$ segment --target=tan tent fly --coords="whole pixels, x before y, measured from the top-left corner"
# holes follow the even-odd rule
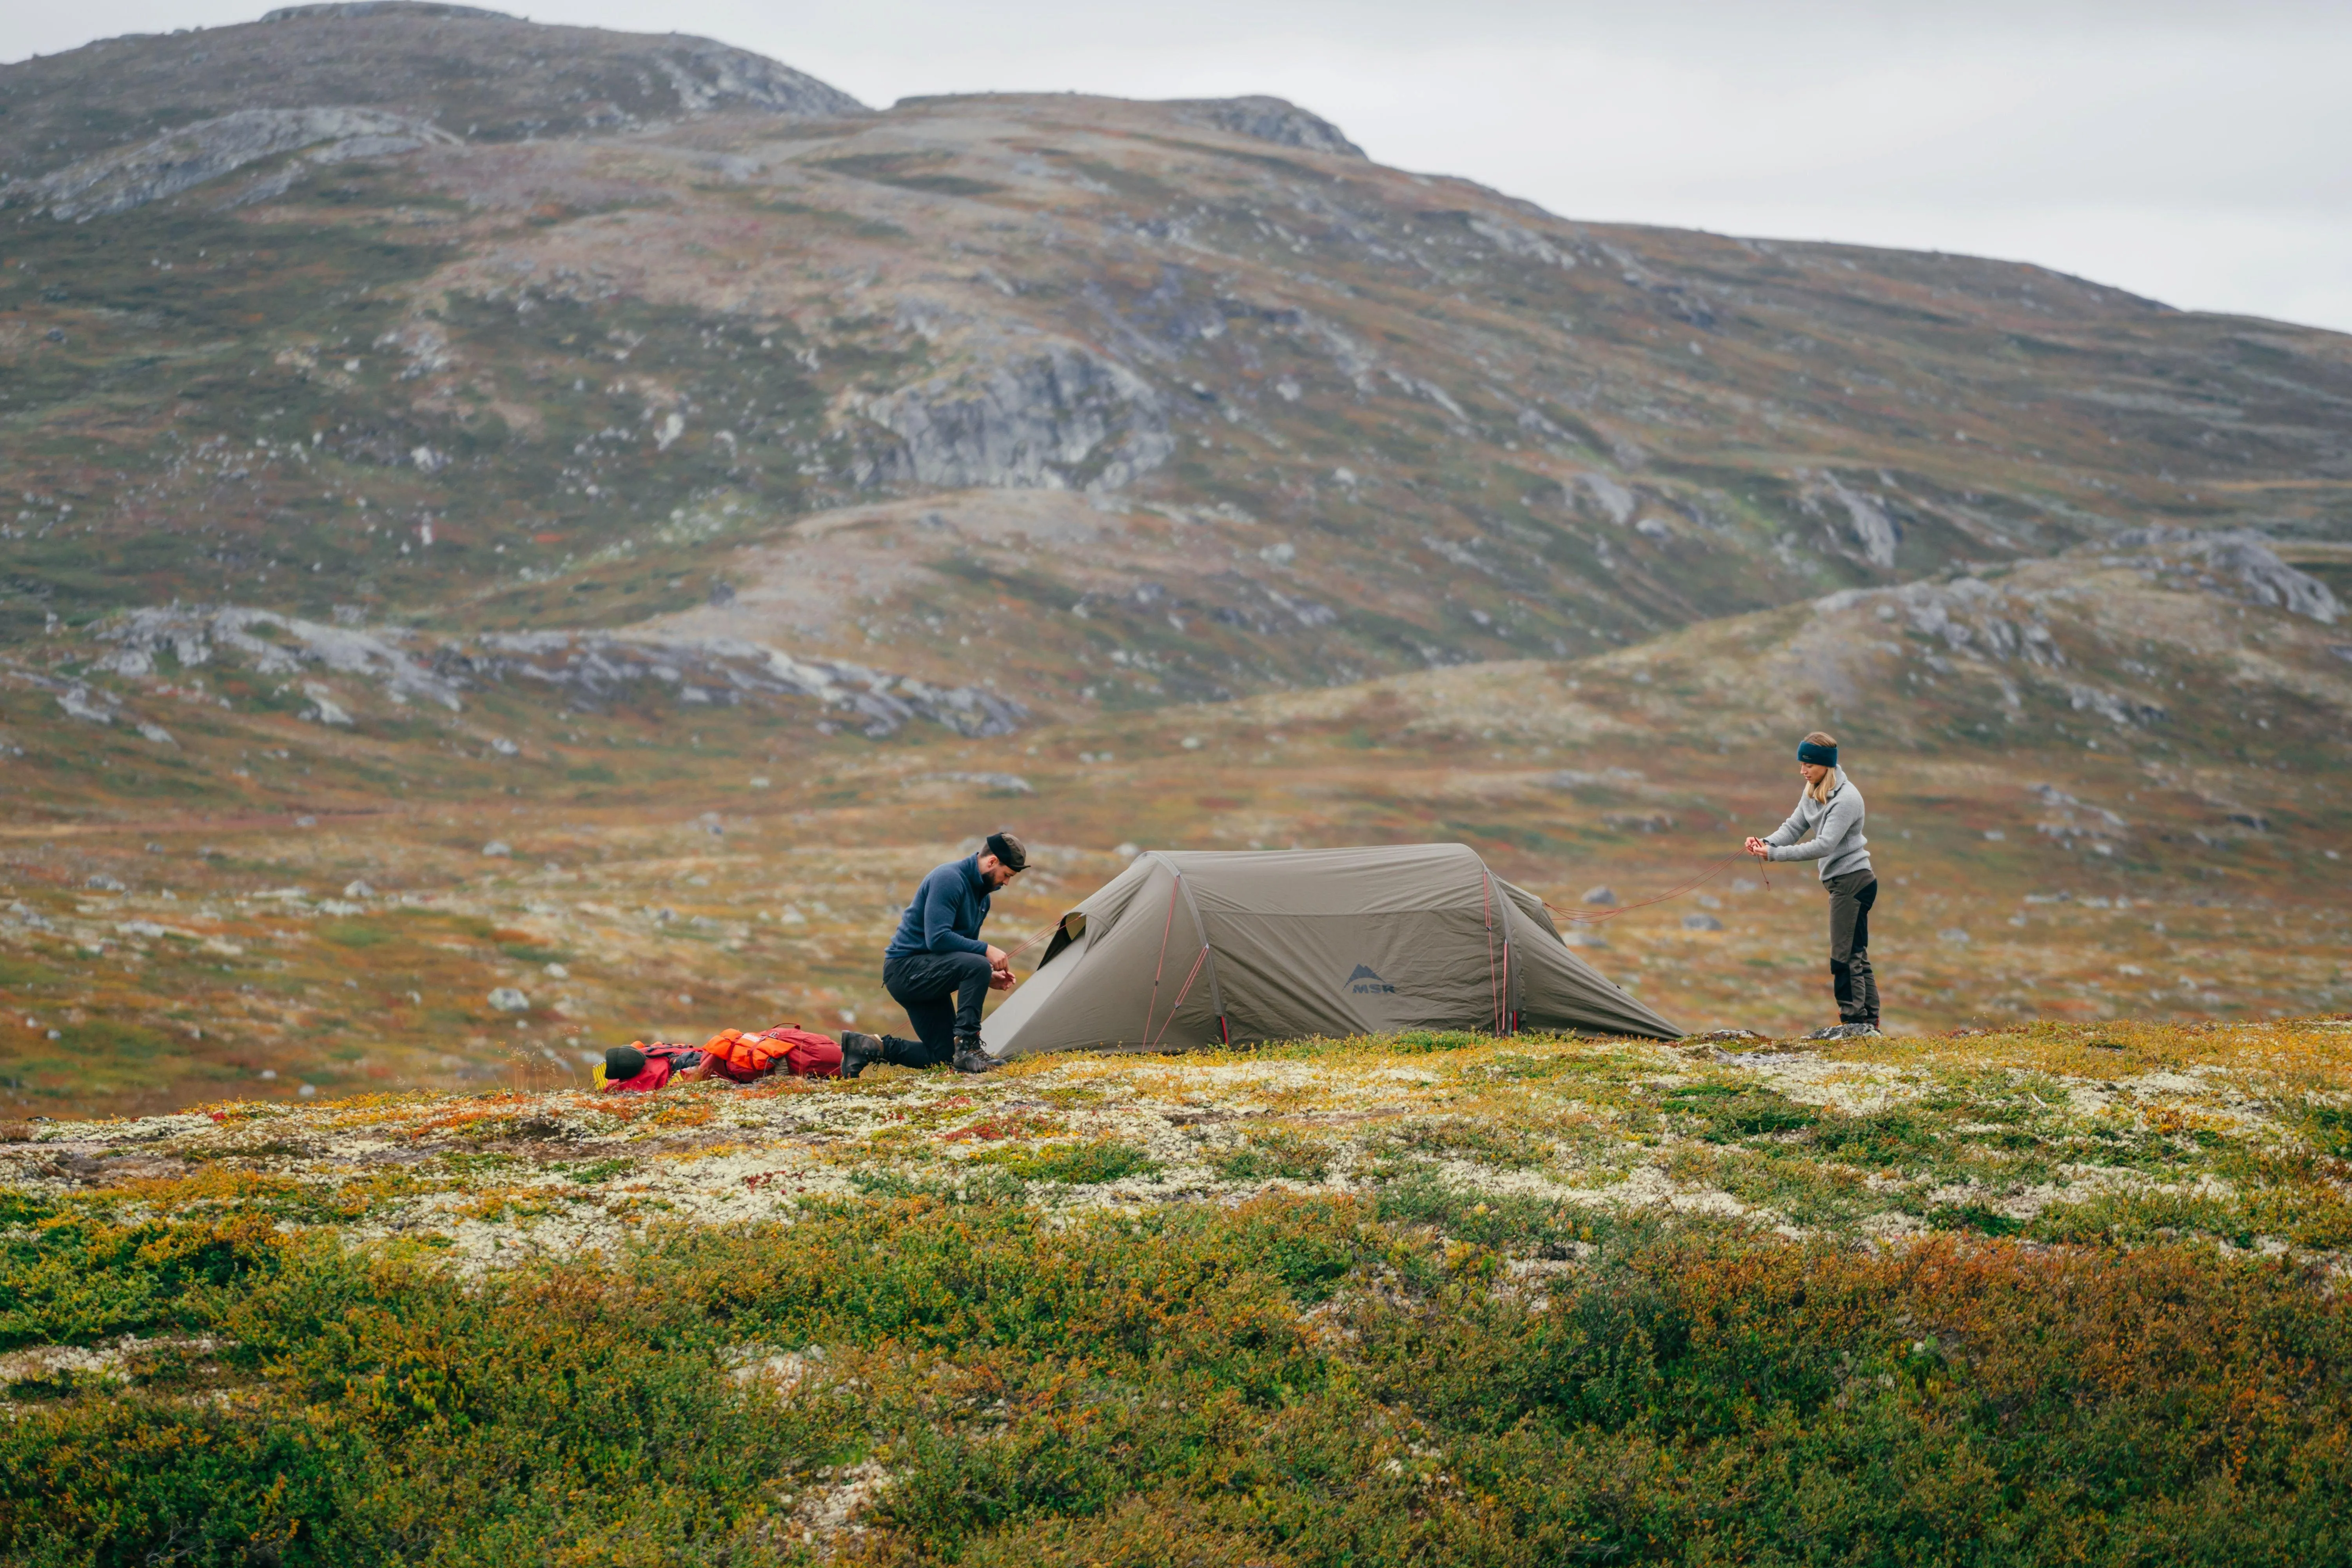
[[[1461,845],[1431,844],[1280,852],[1148,852],[1061,919],[1037,971],[983,1023],[982,1046],[997,1059],[1067,1049],[1173,1050],[1292,1038],[1437,1029],[1509,1034],[1534,1028],[1673,1039],[1680,1031],[1571,953],[1539,899],[1493,874],[1475,852]]]

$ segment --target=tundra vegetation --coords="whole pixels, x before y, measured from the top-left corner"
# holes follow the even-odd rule
[[[2342,1025],[2232,1025],[2068,1024],[1804,1047],[1435,1035],[1295,1044],[1235,1054],[1031,1059],[977,1081],[878,1068],[856,1083],[706,1084],[627,1101],[557,1090],[368,1096],[308,1106],[246,1100],[136,1121],[14,1126],[1,1148],[0,1542],[21,1562],[1298,1563],[1641,1562],[2206,1563],[2329,1561],[2344,1553],[2352,1359],[2339,1274],[2352,1235]]]

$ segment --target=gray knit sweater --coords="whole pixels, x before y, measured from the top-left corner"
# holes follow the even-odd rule
[[[1779,829],[1765,837],[1773,862],[1820,859],[1820,877],[1822,881],[1854,871],[1872,868],[1864,830],[1865,807],[1862,793],[1842,771],[1839,783],[1820,804],[1802,792],[1796,809]]]

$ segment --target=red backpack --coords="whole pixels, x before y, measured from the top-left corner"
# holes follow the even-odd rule
[[[844,1058],[837,1040],[786,1023],[751,1036],[736,1029],[723,1030],[700,1047],[668,1042],[631,1042],[646,1057],[646,1068],[631,1079],[604,1081],[605,1092],[650,1093],[664,1088],[675,1076],[700,1064],[708,1057],[717,1058],[709,1070],[736,1082],[750,1083],[782,1070],[794,1077],[838,1078]]]
[[[840,1045],[833,1037],[802,1029],[795,1024],[782,1024],[751,1036],[734,1029],[722,1030],[701,1048],[719,1058],[714,1070],[738,1082],[751,1082],[782,1069],[794,1077],[838,1077],[844,1058]]]

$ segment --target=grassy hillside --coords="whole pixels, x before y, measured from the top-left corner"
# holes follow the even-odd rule
[[[636,673],[591,691],[489,667],[484,649],[381,645],[407,664],[262,669],[312,646],[261,622],[198,668],[121,673],[123,643],[53,638],[54,672],[0,689],[19,814],[4,831],[12,899],[0,915],[9,1097],[21,1115],[159,1110],[230,1096],[576,1081],[605,1045],[792,1019],[827,1028],[898,1022],[878,984],[878,952],[920,872],[1000,822],[1029,835],[1039,867],[1002,900],[991,933],[1013,947],[1118,872],[1135,846],[1203,848],[1459,840],[1573,915],[1585,957],[1683,1026],[1791,1033],[1829,1021],[1821,899],[1808,868],[1720,863],[1793,803],[1792,736],[1828,723],[1866,794],[1883,893],[1873,945],[1894,1029],[2151,1015],[2220,1020],[2340,1011],[2352,993],[2342,874],[2352,835],[2338,789],[2352,682],[2332,624],[2256,597],[2268,571],[2183,576],[2169,545],[1879,590],[1704,626],[1605,657],[1473,666],[1341,688],[1016,726],[977,737],[914,713],[892,728],[821,697],[738,689],[709,666],[704,703],[684,705],[651,665],[677,652],[638,648]],[[1676,900],[1618,913],[1581,901],[1599,886],[1634,904],[1715,867],[1714,878]],[[490,1005],[497,988],[522,992],[522,1011]]]
[[[0,1538],[18,1561],[887,1563],[1164,1563],[1815,1560],[2131,1563],[2326,1562],[2342,1554],[2348,1341],[2336,1272],[2348,1240],[2341,1026],[2306,1022],[2220,1027],[2054,1026],[1822,1048],[1423,1036],[1272,1047],[1244,1056],[1032,1060],[977,1081],[881,1069],[856,1084],[705,1087],[625,1102],[562,1092],[377,1097],[310,1108],[243,1101],[143,1122],[15,1129],[2,1144]]]

